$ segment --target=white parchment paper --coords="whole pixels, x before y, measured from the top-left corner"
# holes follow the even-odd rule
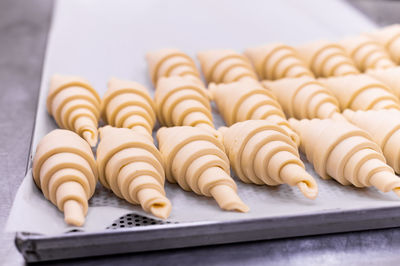
[[[47,113],[45,107],[49,78],[55,73],[80,75],[88,79],[102,96],[105,92],[108,79],[113,76],[124,79],[134,80],[144,84],[153,92],[148,76],[145,55],[146,51],[169,47],[180,48],[194,58],[197,51],[216,48],[232,48],[242,52],[246,47],[279,41],[294,45],[304,42],[324,38],[333,40],[373,29],[374,25],[345,3],[340,1],[295,1],[249,1],[229,0],[175,1],[84,0],[62,0],[57,2],[49,38],[42,79],[33,142],[33,153],[37,144],[44,135],[56,127],[55,123]],[[290,215],[301,215],[336,210],[349,210],[396,206],[400,206],[400,202],[393,193],[382,194],[374,188],[358,189],[351,187],[344,187],[333,181],[323,181],[314,172],[307,162],[307,170],[315,176],[319,186],[319,197],[314,201],[304,198],[298,190],[287,186],[271,187],[244,184],[236,178],[240,196],[252,210],[246,214],[221,211],[213,199],[199,196],[184,191],[174,184],[166,184],[166,193],[174,206],[169,221],[185,222],[216,221]],[[29,171],[17,193],[7,225],[7,231],[20,231],[50,235],[56,235],[74,229],[64,224],[63,214],[45,199],[32,180],[31,172]],[[114,221],[125,214],[133,212],[145,214],[140,207],[133,206],[119,199],[99,185],[95,195],[90,201],[90,207],[85,225],[82,230],[89,232],[102,231]],[[214,110],[215,126],[223,126],[223,122]]]

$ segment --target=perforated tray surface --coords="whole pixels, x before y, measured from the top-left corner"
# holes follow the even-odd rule
[[[246,47],[279,41],[293,45],[319,38],[341,38],[375,28],[372,24],[344,3],[337,1],[253,1],[249,3],[238,0],[166,1],[149,0],[140,2],[127,0],[59,0],[56,6],[43,73],[36,122],[32,144],[33,149],[43,136],[56,126],[45,111],[45,100],[47,93],[47,83],[53,72],[79,74],[89,79],[102,95],[108,79],[113,76],[135,80],[151,88],[144,60],[145,52],[165,47],[177,47],[194,56],[197,51],[215,48],[232,48],[242,51]],[[241,219],[218,219],[213,216],[195,221],[189,216],[198,214],[199,209],[210,203],[205,199],[187,195],[187,206],[198,204],[198,209],[191,208],[187,216],[178,223],[172,219],[163,221],[132,213],[116,219],[100,232],[90,233],[77,229],[70,232],[54,236],[41,235],[19,232],[16,237],[16,245],[28,262],[38,261],[185,247],[257,240],[400,226],[400,204],[395,200],[385,200],[383,196],[374,190],[361,190],[350,187],[343,188],[333,181],[324,181],[320,187],[320,200],[313,205],[306,202],[299,192],[286,186],[275,188],[239,184],[241,196],[248,199],[253,194],[259,195],[259,200],[268,201],[268,208],[252,208],[252,213],[263,212],[257,217]],[[129,204],[99,186],[90,202],[90,207],[113,206],[118,207]],[[171,192],[183,193],[173,187],[168,196],[176,197]],[[340,23],[337,23],[337,14],[340,14]],[[215,216],[223,212],[214,212]],[[308,164],[308,171],[313,171]]]

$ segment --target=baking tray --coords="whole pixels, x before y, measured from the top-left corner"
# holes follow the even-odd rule
[[[140,32],[140,26],[132,25],[132,32],[114,32],[109,26],[107,20],[115,19],[116,23],[131,23],[141,21],[146,24],[148,32],[138,34],[138,42],[147,34],[151,36],[156,32],[162,36],[158,37],[152,36],[146,45],[138,45],[138,57],[132,57],[131,60],[142,60],[146,51],[163,47],[179,47],[193,56],[196,51],[212,48],[234,48],[242,51],[245,47],[279,40],[290,44],[294,44],[319,38],[340,38],[374,28],[374,26],[348,5],[340,1],[313,1],[309,0],[297,1],[252,1],[243,7],[242,1],[168,1],[151,1],[141,2],[122,0],[85,0],[60,0],[56,5],[46,58],[52,57],[57,50],[54,46],[63,47],[62,40],[57,40],[57,36],[73,37],[82,42],[83,49],[68,50],[66,57],[76,56],[77,62],[94,61],[91,66],[96,69],[80,68],[77,72],[94,82],[95,87],[104,86],[110,74],[109,69],[101,65],[96,53],[90,54],[87,42],[94,42],[113,37],[116,41],[129,40],[126,44],[122,43],[114,46],[124,50],[129,43],[133,43],[137,40],[125,34]],[[18,232],[14,241],[27,262],[32,262],[113,254],[198,246],[321,234],[381,228],[395,227],[400,225],[400,203],[390,203],[349,209],[344,207],[321,209],[317,212],[295,213],[236,220],[183,222],[161,221],[135,213],[125,215],[116,220],[105,229],[99,232],[82,232],[78,230],[54,236]],[[54,128],[54,124],[45,112],[43,103],[47,93],[47,82],[52,71],[63,71],[75,74],[77,66],[66,59],[51,62],[45,61],[35,126],[32,142],[33,149],[42,136]],[[121,67],[117,72],[119,77],[126,77],[143,83],[150,87],[145,67],[127,62],[121,63],[121,57],[112,57],[108,56],[106,62],[116,68]],[[74,28],[82,27],[94,31],[86,35],[74,35]],[[317,180],[319,184],[323,182],[331,182],[332,190],[340,191],[342,187],[330,181]],[[341,24],[336,23],[336,15],[341,13]],[[164,30],[154,30],[160,26],[153,23],[163,23]],[[128,16],[127,10],[136,10],[132,15],[135,19]],[[359,193],[358,189],[344,188],[352,192]],[[282,19],[282,14],[286,15],[290,20]],[[175,32],[177,37],[171,37],[170,32]],[[105,28],[99,33],[96,27]],[[358,199],[349,197],[349,201]],[[72,28],[71,34],[67,31]],[[31,164],[31,155],[28,168]]]

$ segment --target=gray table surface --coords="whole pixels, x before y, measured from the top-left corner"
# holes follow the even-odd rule
[[[47,35],[51,22],[52,0],[0,0],[0,183],[0,229],[4,227],[15,193],[24,176],[32,131]],[[253,265],[264,264],[283,265],[336,265],[340,264],[353,265],[363,264],[398,265],[400,257],[400,228],[389,229],[286,239],[184,249],[83,259],[48,263],[52,265],[123,265],[127,264],[150,265]],[[400,1],[352,0],[349,2],[379,24],[384,25],[399,22]],[[24,265],[23,259],[14,246],[14,235],[0,232],[0,265]]]

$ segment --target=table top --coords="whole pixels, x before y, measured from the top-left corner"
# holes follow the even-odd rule
[[[34,121],[35,112],[47,36],[51,21],[53,2],[49,0],[35,0],[31,1],[15,0],[1,0],[0,5],[0,110],[0,179],[0,229],[4,227],[14,196],[24,176]],[[400,228],[388,229],[285,239],[183,249],[111,256],[96,258],[88,258],[49,264],[54,265],[93,265],[124,264],[128,262],[132,264],[179,265],[225,265],[261,264],[288,265],[354,264],[398,264],[400,243]],[[400,2],[392,1],[369,1],[353,0],[349,2],[381,25],[395,23],[400,9]],[[0,264],[9,265],[20,265],[25,262],[14,246],[14,235],[0,232]]]

